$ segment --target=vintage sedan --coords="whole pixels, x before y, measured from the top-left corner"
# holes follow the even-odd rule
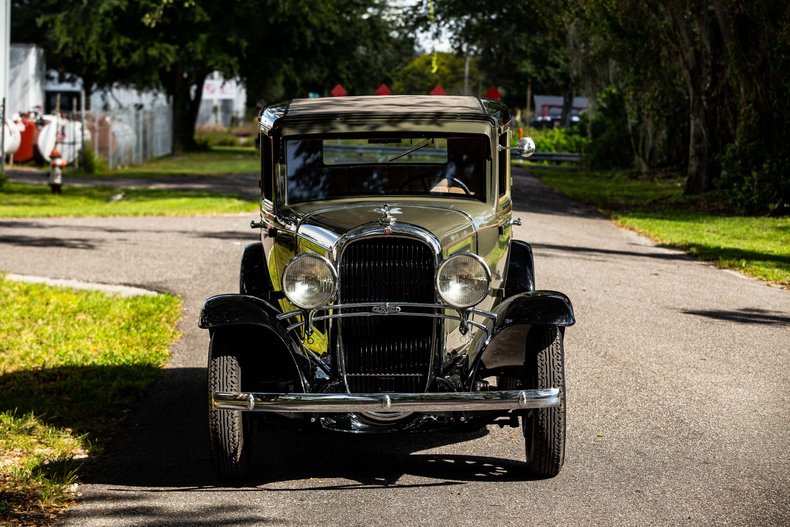
[[[554,477],[563,465],[565,445],[565,387],[563,335],[575,321],[571,302],[563,293],[536,289],[532,250],[526,242],[512,239],[512,219],[510,149],[528,157],[536,146],[527,137],[511,148],[510,113],[502,103],[471,97],[379,96],[295,100],[266,108],[260,113],[261,217],[251,225],[260,231],[262,241],[247,246],[241,258],[240,293],[215,296],[206,300],[198,323],[210,333],[208,373],[210,443],[214,465],[220,477],[237,478],[249,474],[253,432],[264,433],[275,419],[289,419],[335,431],[357,433],[440,431],[477,431],[488,425],[522,427],[526,453],[525,476],[536,478]]]

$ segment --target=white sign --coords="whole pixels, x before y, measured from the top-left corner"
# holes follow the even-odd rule
[[[204,81],[202,99],[218,100],[229,99],[235,99],[238,93],[238,86],[235,80],[213,79],[208,79]]]

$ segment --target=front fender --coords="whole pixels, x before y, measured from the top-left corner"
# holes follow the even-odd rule
[[[212,329],[217,327],[235,325],[251,325],[266,326],[273,329],[282,327],[276,317],[280,312],[271,304],[254,296],[242,294],[223,294],[211,297],[206,300],[201,310],[198,326],[204,329]]]
[[[543,290],[520,293],[506,299],[493,310],[497,315],[496,324],[492,336],[504,329],[511,326],[521,324],[542,324],[562,326],[571,326],[575,323],[575,319],[572,304],[569,298],[561,292]]]
[[[566,295],[553,291],[534,291],[515,295],[500,303],[493,311],[497,315],[489,330],[491,338],[487,339],[479,331],[474,355],[470,354],[470,380],[495,375],[522,368],[525,362],[525,346],[528,333],[533,325],[550,325],[562,327],[572,326],[575,322],[572,304]]]
[[[235,326],[256,326],[266,329],[274,338],[266,342],[267,346],[275,346],[285,353],[289,353],[296,367],[304,392],[309,391],[309,381],[313,376],[313,364],[298,342],[290,335],[276,317],[281,312],[269,303],[257,297],[241,294],[225,294],[212,297],[206,300],[201,310],[198,324],[200,328],[212,330],[219,328],[229,328]]]

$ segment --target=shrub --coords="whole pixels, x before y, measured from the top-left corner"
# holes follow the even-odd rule
[[[535,142],[537,151],[542,152],[569,152],[584,153],[588,147],[589,141],[584,132],[584,129],[580,126],[573,126],[565,128],[556,128],[539,130],[529,129],[524,134],[531,136]]]
[[[8,178],[7,177],[4,172],[0,172],[0,189],[2,189]]]
[[[790,215],[790,159],[786,148],[776,146],[762,138],[755,119],[746,118],[739,127],[736,140],[727,146],[721,162],[721,172],[715,186],[725,194],[736,212],[744,214],[757,214],[768,213],[774,215]]]
[[[83,147],[82,156],[80,160],[80,169],[88,174],[94,174],[101,171],[107,170],[106,163],[98,157],[91,144],[86,142]]]

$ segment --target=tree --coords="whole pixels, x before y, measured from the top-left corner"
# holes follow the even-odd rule
[[[394,15],[381,0],[325,0],[318,2],[303,0],[231,0],[224,2],[206,0],[14,0],[14,37],[42,44],[47,50],[49,63],[60,70],[83,78],[89,86],[105,87],[118,83],[144,88],[163,89],[173,100],[174,147],[178,150],[193,148],[195,120],[199,109],[203,82],[212,71],[220,71],[227,79],[240,75],[250,88],[250,99],[299,96],[320,86],[331,87],[332,77],[342,77],[347,86],[364,92],[387,80],[381,78],[409,61],[414,55],[413,41],[393,23]]]
[[[431,21],[428,1],[426,0],[412,8],[411,15],[415,28],[431,29],[434,23],[450,34],[453,47],[459,54],[475,56],[485,82],[502,88],[504,101],[511,106],[527,106],[531,103],[525,99],[531,85],[533,93],[562,93],[566,98],[565,113],[569,116],[575,85],[572,67],[575,63],[572,56],[575,47],[578,22],[574,16],[575,4],[562,0],[554,0],[487,3],[483,6],[475,0],[443,0],[434,2],[435,22]]]
[[[585,7],[592,38],[598,45],[598,64],[604,56],[615,66],[611,81],[623,87],[630,105],[629,115],[646,116],[666,137],[677,136],[686,139],[685,155],[682,162],[686,175],[685,193],[694,194],[718,188],[726,191],[736,208],[750,212],[770,210],[787,212],[790,160],[790,133],[786,124],[790,119],[790,103],[786,95],[790,86],[790,6],[769,1],[739,2],[732,0],[669,0],[659,3],[645,3],[635,0],[624,0],[614,3],[603,0],[587,0]],[[664,157],[670,157],[675,143],[664,141]]]
[[[390,8],[384,0],[325,0],[320,2],[306,1],[276,2],[267,11],[265,28],[250,35],[249,58],[241,65],[240,72],[247,84],[248,100],[273,101],[306,95],[309,91],[327,95],[334,85],[340,81],[352,94],[371,94],[381,82],[391,83],[393,72],[408,63],[415,55],[414,37],[410,36],[401,21],[400,9]]]
[[[101,0],[94,3],[86,2],[70,2],[66,0],[15,0],[12,4],[12,41],[35,44],[47,50],[47,69],[57,71],[63,79],[70,81],[80,77],[88,95],[99,85],[111,84],[114,79],[122,77],[127,64],[123,57],[115,56],[113,51],[126,46],[125,37],[114,29],[114,20],[118,15],[113,12],[124,7],[122,2],[110,2]]]
[[[407,94],[427,94],[437,85],[441,85],[448,95],[464,95],[465,75],[465,58],[451,53],[436,53],[436,59],[437,71],[432,73],[433,63],[433,55],[420,55],[395,73],[395,80],[392,87],[394,93]],[[469,68],[469,79],[476,82],[478,75],[476,64],[472,62]]]
[[[49,64],[62,72],[81,77],[89,91],[93,86],[106,87],[117,83],[144,88],[163,89],[173,100],[173,147],[178,150],[193,148],[195,119],[199,108],[203,82],[210,72],[217,70],[229,77],[236,75],[246,47],[246,35],[252,31],[254,10],[251,2],[236,1],[220,3],[207,0],[185,0],[181,3],[169,0],[16,0],[13,14],[15,38],[24,38],[35,31],[38,36],[33,36],[46,48]]]

